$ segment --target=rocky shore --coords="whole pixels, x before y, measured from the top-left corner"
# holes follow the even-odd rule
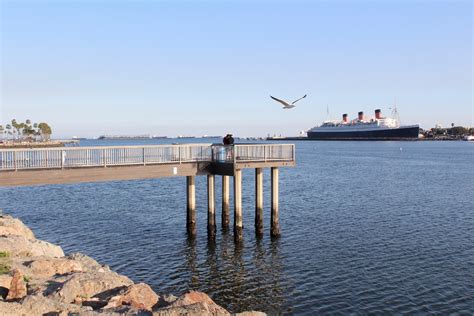
[[[59,246],[36,239],[32,231],[19,220],[7,215],[0,215],[0,315],[125,315],[160,315],[164,316],[181,315],[232,315],[226,310],[217,304],[205,293],[192,291],[177,297],[170,294],[155,293],[148,284],[141,283],[136,284],[125,276],[117,274],[108,267],[83,254],[77,253],[66,255]],[[245,316],[266,315],[259,312],[243,312],[235,315]]]

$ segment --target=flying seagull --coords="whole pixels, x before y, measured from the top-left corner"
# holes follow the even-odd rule
[[[307,95],[305,94],[304,96],[292,102],[291,104],[285,101],[274,97],[270,95],[271,98],[276,101],[282,104],[283,105],[283,109],[290,109],[295,107],[295,105],[294,104],[300,100],[306,97]]]

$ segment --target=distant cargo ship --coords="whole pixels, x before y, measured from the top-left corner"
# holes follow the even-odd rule
[[[130,140],[145,139],[149,139],[153,138],[149,135],[107,135],[103,135],[98,137],[99,140]]]
[[[308,139],[321,140],[404,140],[417,139],[419,136],[419,125],[400,126],[398,118],[388,118],[382,117],[381,109],[376,109],[374,118],[365,119],[363,112],[359,112],[357,118],[349,122],[347,114],[343,114],[342,121],[326,121],[320,126],[314,127],[307,131],[307,135]]]

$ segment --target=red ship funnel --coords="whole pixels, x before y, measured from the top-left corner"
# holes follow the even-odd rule
[[[348,121],[348,114],[343,114],[342,116],[343,122],[347,123]]]
[[[376,109],[375,112],[375,117],[376,119],[380,119],[382,118],[381,115],[381,111],[380,109]]]
[[[364,118],[364,114],[361,110],[359,113],[358,111],[358,120],[361,120],[361,122]]]

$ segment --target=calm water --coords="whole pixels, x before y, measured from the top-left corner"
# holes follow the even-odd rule
[[[297,142],[297,168],[282,168],[280,174],[280,210],[282,238],[274,242],[269,239],[269,172],[265,173],[265,237],[258,241],[254,235],[254,173],[248,170],[243,174],[244,242],[240,245],[234,245],[232,234],[218,231],[216,243],[208,243],[206,231],[206,189],[205,176],[196,180],[198,215],[198,238],[193,242],[187,240],[185,232],[185,178],[0,189],[0,206],[4,211],[20,218],[33,229],[38,237],[61,245],[66,252],[81,251],[137,281],[147,282],[159,293],[171,292],[178,295],[191,288],[209,293],[214,300],[233,312],[252,309],[274,314],[421,313],[474,313],[474,144],[465,142]],[[83,141],[83,145],[125,144],[130,142]],[[217,179],[217,205],[220,205],[220,179]],[[216,217],[220,226],[220,209]]]

